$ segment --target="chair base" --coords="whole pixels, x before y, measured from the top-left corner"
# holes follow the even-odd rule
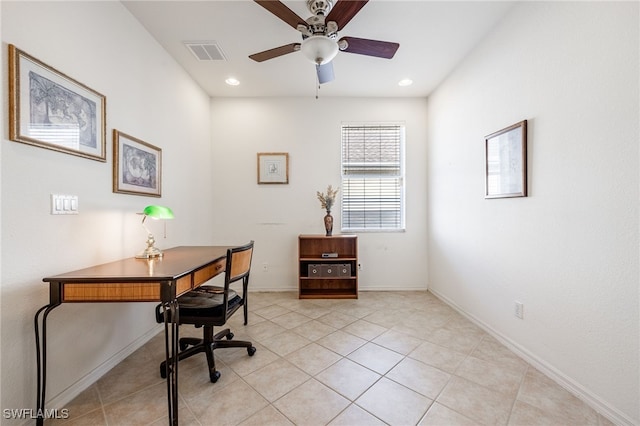
[[[234,334],[227,328],[213,335],[213,326],[206,326],[205,324],[202,339],[194,338],[183,338],[179,340],[180,351],[177,356],[179,361],[185,359],[202,352],[206,354],[209,371],[210,381],[214,384],[220,377],[220,372],[216,370],[213,351],[220,348],[241,347],[245,347],[249,356],[253,356],[257,349],[248,341],[241,341],[233,340]],[[163,361],[160,366],[160,374],[162,378],[166,378],[168,374],[168,370],[167,361]],[[168,360],[171,364],[172,359]]]

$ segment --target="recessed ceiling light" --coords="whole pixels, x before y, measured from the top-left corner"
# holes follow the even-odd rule
[[[407,78],[400,80],[398,84],[400,86],[408,86],[412,84],[414,82],[410,79]]]
[[[230,77],[225,80],[226,84],[233,86],[236,86],[240,84],[239,80],[236,79],[232,77]]]

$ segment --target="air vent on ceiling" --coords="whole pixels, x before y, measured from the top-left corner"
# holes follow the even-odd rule
[[[223,52],[216,42],[209,41],[207,42],[184,42],[185,46],[189,49],[198,60],[203,61],[216,61],[220,60],[225,61],[226,59]]]

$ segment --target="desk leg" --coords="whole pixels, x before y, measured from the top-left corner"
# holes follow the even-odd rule
[[[36,422],[37,426],[42,426],[44,422],[44,410],[45,404],[46,382],[46,320],[48,315],[55,307],[59,306],[59,303],[47,305],[39,309],[35,314],[34,323],[37,357],[37,418]],[[40,322],[42,323],[42,327],[40,329]],[[42,313],[42,319],[39,318]]]
[[[165,349],[166,355],[167,377],[168,412],[169,420],[169,424],[173,426],[178,426],[178,370],[179,320],[179,312],[177,300],[174,300],[163,305],[163,310],[165,326]]]

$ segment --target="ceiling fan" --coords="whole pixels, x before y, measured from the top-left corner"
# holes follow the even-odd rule
[[[248,56],[255,61],[261,62],[294,52],[300,51],[312,62],[316,65],[318,81],[321,84],[334,80],[334,74],[332,61],[339,51],[389,59],[393,57],[399,47],[398,43],[351,37],[343,37],[338,40],[338,31],[343,29],[346,25],[362,8],[369,0],[336,0],[334,5],[334,0],[307,0],[307,7],[313,15],[306,20],[301,18],[279,0],[253,0],[302,34],[302,43],[292,43],[257,53]]]

